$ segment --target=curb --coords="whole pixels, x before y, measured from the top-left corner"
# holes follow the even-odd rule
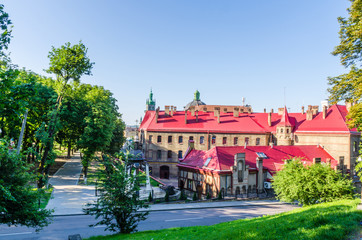
[[[188,207],[180,208],[182,207],[177,208],[161,209],[153,209],[145,210],[147,209],[142,210],[138,210],[138,212],[153,212],[166,211],[185,210],[204,209],[211,208],[215,208],[234,207],[253,206],[275,205],[287,204],[290,205],[295,205],[295,203],[274,202],[273,202],[269,203],[259,203],[243,204],[239,204],[224,206],[205,206],[199,207],[201,206],[195,207],[197,206]],[[52,215],[53,217],[72,216],[76,216],[87,215],[84,213],[75,213],[71,214],[62,214]]]

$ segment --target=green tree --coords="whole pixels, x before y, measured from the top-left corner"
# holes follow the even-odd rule
[[[328,90],[330,94],[329,98],[332,103],[336,103],[342,100],[350,102],[357,102],[352,108],[347,118],[352,120],[350,122],[350,127],[357,127],[361,131],[362,116],[361,115],[362,106],[359,102],[362,96],[362,71],[361,67],[362,59],[362,37],[361,33],[362,29],[362,0],[351,0],[351,6],[347,10],[349,14],[348,18],[339,17],[338,20],[340,24],[340,29],[339,33],[340,39],[340,44],[336,46],[332,54],[340,57],[341,64],[348,69],[348,73],[333,77],[329,77],[328,80],[330,87]]]
[[[11,20],[9,19],[9,15],[4,10],[4,5],[2,4],[0,4],[0,46],[0,52],[8,48],[8,44],[10,43],[11,35],[11,29],[10,25],[12,24]]]
[[[38,202],[42,195],[41,190],[34,190],[29,183],[34,180],[34,176],[30,173],[29,168],[21,159],[21,156],[15,153],[9,152],[8,145],[5,141],[0,139],[0,219],[0,223],[11,225],[23,225],[40,229],[48,224],[51,211],[39,208]]]
[[[128,157],[121,154],[119,159],[114,159],[108,156],[104,156],[102,161],[104,168],[99,173],[98,178],[100,183],[100,187],[99,189],[100,195],[96,202],[92,204],[87,204],[87,208],[84,209],[84,212],[89,215],[95,215],[96,219],[100,218],[101,220],[95,224],[89,226],[106,225],[106,230],[122,233],[130,233],[136,230],[138,222],[146,219],[148,212],[142,212],[136,211],[142,208],[148,208],[144,201],[139,200],[138,192],[139,188],[136,177],[132,174],[128,164]]]
[[[330,202],[339,199],[348,198],[352,198],[353,194],[353,185],[351,181],[343,177],[340,173],[336,172],[328,165],[323,163],[319,164],[315,164],[308,166],[304,166],[300,159],[291,159],[286,161],[286,164],[282,167],[284,168],[275,174],[274,178],[273,187],[278,199],[287,202],[292,202],[297,201],[303,205],[309,205],[324,202]]]
[[[48,172],[47,173],[46,162],[52,162],[54,138],[57,130],[58,118],[58,114],[62,101],[64,92],[68,85],[68,82],[72,80],[76,82],[79,82],[81,75],[91,75],[91,70],[94,64],[89,59],[87,55],[87,49],[81,41],[79,44],[72,45],[67,43],[59,48],[52,47],[52,49],[49,53],[50,65],[46,72],[56,74],[56,89],[58,96],[56,103],[52,112],[51,112],[49,124],[41,130],[45,133],[38,134],[44,136],[42,140],[44,145],[44,150],[42,154],[41,161],[38,170],[38,186],[39,188],[43,187],[46,181]]]

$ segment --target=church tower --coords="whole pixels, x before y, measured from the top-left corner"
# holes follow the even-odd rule
[[[154,99],[153,98],[152,88],[149,95],[149,99],[146,100],[146,111],[155,111],[155,107],[156,103]]]
[[[287,111],[287,109],[285,106],[284,109],[281,119],[281,120],[276,127],[276,132],[277,144],[280,145],[292,145],[293,141],[293,136],[292,132],[294,127],[294,125],[291,121]]]

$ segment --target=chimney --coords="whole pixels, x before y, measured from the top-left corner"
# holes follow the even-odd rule
[[[308,110],[306,112],[306,120],[309,121],[313,119],[313,113],[311,109],[310,111],[308,107]]]
[[[284,108],[278,108],[278,115],[283,115],[284,111]]]
[[[237,107],[235,107],[233,113],[234,118],[235,117],[239,117],[239,108]]]
[[[158,123],[159,112],[160,108],[158,107],[156,110],[155,122]]]
[[[319,110],[319,106],[317,105],[313,106],[312,105],[312,109],[313,115],[314,115],[318,114]]]
[[[216,116],[220,115],[220,108],[218,107],[214,107],[214,116]]]
[[[220,123],[220,113],[218,113],[217,118],[217,122]]]
[[[327,106],[324,105],[323,108],[323,119],[325,119],[327,114]]]
[[[303,105],[302,108],[302,114],[305,114],[305,110]]]
[[[271,113],[274,113],[273,107],[271,110]]]
[[[352,102],[350,99],[350,101],[346,101],[345,104],[348,112],[349,112],[352,106],[355,105],[356,102]]]
[[[185,110],[185,124],[187,124],[187,110]]]
[[[196,122],[198,122],[198,110],[196,110]]]
[[[190,108],[191,112],[191,116],[195,116],[195,107],[194,106]]]
[[[268,113],[268,126],[270,127],[272,125],[271,120],[271,114],[273,113]]]
[[[174,112],[174,107],[172,106],[170,107],[171,109],[170,115],[173,116]]]
[[[168,116],[170,115],[170,106],[165,106],[165,115]]]
[[[261,158],[257,157],[256,160],[258,171],[258,178],[257,185],[258,193],[262,193],[264,188],[264,182],[263,165],[263,158]]]
[[[264,113],[266,113],[266,108],[264,108]]]

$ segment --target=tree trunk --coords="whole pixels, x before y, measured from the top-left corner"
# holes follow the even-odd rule
[[[72,151],[71,146],[71,140],[69,140],[68,143],[68,151],[67,158],[70,158],[71,156],[71,149]]]

